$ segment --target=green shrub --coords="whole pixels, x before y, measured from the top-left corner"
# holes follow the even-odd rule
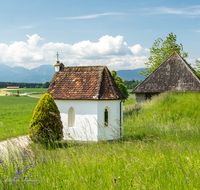
[[[63,136],[63,128],[61,120],[60,113],[51,95],[47,93],[44,94],[44,95],[39,101],[34,110],[34,111],[29,127],[29,135],[32,141],[37,143],[38,142],[44,144],[52,143],[57,140],[61,140]]]

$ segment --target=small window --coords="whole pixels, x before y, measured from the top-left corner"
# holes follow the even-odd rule
[[[73,107],[70,107],[68,111],[68,127],[72,127],[75,126],[75,111]]]
[[[152,94],[146,94],[146,100],[151,100],[152,96]]]
[[[108,109],[105,109],[104,114],[104,126],[108,126]]]

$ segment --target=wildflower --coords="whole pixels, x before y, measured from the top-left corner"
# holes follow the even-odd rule
[[[1,182],[3,183],[3,189],[6,189],[5,182],[2,178]]]
[[[42,156],[42,164],[45,164],[46,163],[44,159],[45,156]]]
[[[11,180],[11,186],[14,184],[15,180]]]
[[[18,165],[17,170],[17,175],[21,175],[22,173],[21,174],[21,170]]]
[[[4,164],[3,160],[1,158],[0,160],[0,164]]]
[[[23,172],[25,175],[28,171],[26,168],[24,168]]]

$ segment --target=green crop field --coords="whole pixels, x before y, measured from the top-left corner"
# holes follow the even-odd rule
[[[17,136],[25,134],[27,134],[28,130],[28,126],[33,113],[34,108],[36,105],[39,99],[35,98],[27,97],[20,97],[4,96],[0,96],[0,140],[2,140],[13,136]]]
[[[16,93],[19,91],[19,93],[28,93],[32,92],[36,93],[34,92],[41,93],[46,93],[48,89],[49,88],[20,88],[22,89],[17,89],[13,90],[9,89],[7,90],[3,90],[6,91]]]
[[[17,157],[12,157],[8,160],[0,160],[0,188],[9,189],[93,189],[116,189],[120,190],[145,189],[200,189],[200,109],[200,93],[177,93],[163,94],[141,105],[135,106],[135,99],[130,99],[124,103],[124,138],[111,142],[87,143],[80,143],[60,142],[53,148],[45,148],[39,145],[34,144],[29,147],[29,151],[25,150]],[[12,117],[7,116],[8,120]]]

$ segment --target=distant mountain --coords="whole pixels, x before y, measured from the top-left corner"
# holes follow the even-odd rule
[[[35,83],[44,83],[50,81],[51,81],[52,78],[55,71],[55,70],[54,66],[50,65],[44,65],[30,70],[23,67],[10,67],[3,64],[0,64],[0,82],[16,82]],[[139,81],[144,79],[145,77],[137,73],[141,72],[142,68],[139,69],[129,70],[121,70],[117,71],[117,75],[121,77],[124,80],[133,80],[131,79],[137,80]]]
[[[51,80],[55,71],[55,70],[54,66],[48,65],[44,65],[30,70],[23,67],[10,67],[3,64],[0,64],[0,82],[17,82],[36,83],[43,83]]]
[[[136,82],[136,80],[140,81],[145,79],[145,76],[137,74],[139,73],[145,68],[138,68],[140,69],[128,70],[121,70],[117,71],[117,75],[119,76],[124,80],[130,80],[134,79]]]

